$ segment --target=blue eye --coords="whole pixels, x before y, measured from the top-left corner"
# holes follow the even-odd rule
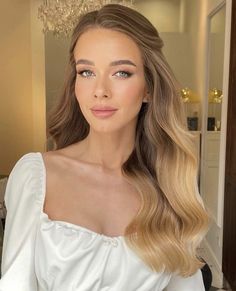
[[[90,77],[93,73],[91,70],[83,70],[79,71],[76,73],[82,77],[86,78]],[[126,71],[119,71],[115,74],[119,74],[120,73],[121,78],[128,78],[133,74]],[[87,74],[88,72],[90,74]],[[84,74],[85,72],[86,74]]]
[[[85,75],[82,73],[87,72],[93,73],[89,70],[80,70],[82,71],[78,71],[77,74],[83,77],[88,78],[90,75],[85,74]]]
[[[126,71],[120,71],[116,73],[122,73],[123,74],[122,79],[124,77],[125,78],[129,78],[132,74]]]

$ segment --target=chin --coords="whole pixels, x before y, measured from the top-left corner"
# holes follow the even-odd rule
[[[90,130],[94,131],[98,133],[103,133],[112,134],[118,131],[124,130],[123,129],[123,127],[118,125],[116,121],[116,123],[110,122],[111,123],[102,125],[90,123]]]

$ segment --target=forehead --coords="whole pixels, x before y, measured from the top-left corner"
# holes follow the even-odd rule
[[[109,29],[99,28],[91,28],[82,34],[77,41],[74,51],[75,60],[81,57],[97,59],[101,58],[112,59],[120,57],[130,58],[138,63],[142,63],[140,49],[133,39],[124,33],[117,31]]]

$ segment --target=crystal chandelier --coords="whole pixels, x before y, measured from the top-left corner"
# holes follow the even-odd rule
[[[91,11],[99,9],[103,6],[107,4],[118,4],[130,7],[134,9],[133,0],[87,0],[43,0],[43,2],[40,6],[38,10],[38,17],[43,23],[43,32],[46,33],[52,31],[54,35],[59,36],[64,36],[68,37],[71,33],[78,21],[78,17],[83,14]]]

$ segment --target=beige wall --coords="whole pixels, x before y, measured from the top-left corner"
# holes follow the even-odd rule
[[[137,8],[137,10],[147,17],[158,30],[164,32],[176,32],[183,28],[181,28],[182,22],[180,21],[181,15],[182,17],[181,10],[181,5],[180,5],[183,0],[157,0],[159,1],[153,0],[137,0],[139,1],[135,1],[135,5]]]
[[[187,87],[201,100],[201,96],[198,89],[198,57],[197,57],[199,45],[196,38],[199,28],[200,6],[198,0],[160,0],[156,1],[151,0],[137,1],[137,9],[148,18],[157,29],[159,31],[160,35],[164,42],[163,52],[177,79],[183,88]],[[201,130],[201,103],[196,103],[186,104],[186,116],[199,116],[198,129]]]
[[[68,62],[69,56],[69,39],[56,38],[51,32],[46,35],[45,40],[45,59],[46,81],[47,79],[46,86],[46,97],[47,95],[46,106],[48,112],[53,106],[58,98],[62,88],[65,75],[66,66]]]
[[[32,101],[33,123],[33,151],[46,151],[46,97],[45,56],[45,37],[42,31],[42,25],[41,21],[37,18],[38,12],[38,8],[42,1],[40,0],[30,0],[31,4],[31,46],[32,68]]]
[[[43,137],[40,131],[35,132],[36,127],[35,124],[43,124],[43,119],[46,116],[40,116],[37,121],[35,118],[35,109],[41,110],[42,106],[36,102],[37,90],[36,74],[33,74],[32,64],[37,65],[35,61],[35,52],[32,54],[32,43],[31,32],[31,11],[32,9],[30,0],[13,0],[9,1],[1,1],[0,18],[0,33],[1,37],[0,44],[0,100],[1,104],[0,109],[0,174],[8,174],[15,163],[23,154],[36,150],[41,150],[44,142]],[[42,137],[40,141],[34,137],[38,135]],[[45,98],[45,96],[40,97]]]
[[[167,60],[171,67],[176,77],[184,89],[185,86],[192,89],[195,87],[194,70],[194,65],[192,61],[194,57],[193,51],[190,46],[190,37],[188,33],[172,32],[161,32],[160,35],[164,42],[163,52],[167,59]]]
[[[186,19],[190,16],[186,14],[187,12],[188,6],[190,6],[189,1],[183,0],[157,0],[159,1],[151,0],[147,0],[143,1],[139,0],[136,4],[137,10],[147,17],[157,29],[164,42],[163,52],[178,80],[181,83],[182,87],[188,87],[193,89],[196,87],[196,83],[194,69],[195,63],[193,63],[194,56],[192,46],[191,37],[186,26]]]

